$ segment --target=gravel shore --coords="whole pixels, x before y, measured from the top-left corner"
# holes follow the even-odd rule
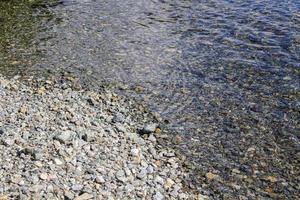
[[[74,199],[79,200],[94,199],[208,199],[207,197],[196,193],[187,186],[188,173],[183,164],[185,160],[183,156],[177,154],[174,150],[164,146],[160,141],[167,139],[157,120],[150,116],[142,106],[137,106],[134,101],[122,98],[104,88],[102,92],[89,91],[73,85],[71,77],[62,84],[57,81],[32,81],[26,84],[15,79],[8,80],[0,76],[0,164],[0,199]]]

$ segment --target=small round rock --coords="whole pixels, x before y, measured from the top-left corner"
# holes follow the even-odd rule
[[[139,149],[133,148],[132,150],[131,148],[130,154],[133,156],[138,156],[139,154]]]

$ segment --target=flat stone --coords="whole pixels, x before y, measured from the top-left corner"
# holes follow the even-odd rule
[[[147,134],[154,133],[156,129],[158,126],[158,124],[154,123],[149,124],[145,125],[141,131],[142,134]]]
[[[136,142],[137,142],[140,137],[138,134],[134,133],[126,133],[127,136],[129,140]]]
[[[47,173],[44,173],[40,174],[40,179],[45,180],[49,179],[48,178],[48,174]]]
[[[161,184],[161,185],[164,184],[164,179],[162,177],[158,176],[156,176],[154,180],[155,182]]]
[[[11,182],[17,184],[21,185],[22,183],[23,182],[24,182],[21,175],[15,175],[11,178]]]
[[[188,197],[188,195],[184,193],[181,193],[178,195],[179,199],[187,199]]]
[[[134,191],[135,187],[133,185],[129,184],[125,186],[125,188],[126,192],[130,192]]]
[[[31,181],[33,184],[37,184],[39,181],[39,179],[37,175],[33,175],[31,178]]]
[[[74,191],[78,191],[82,190],[83,186],[79,184],[76,184],[72,185],[72,190]]]
[[[58,140],[60,143],[66,144],[70,142],[71,142],[72,139],[75,134],[75,132],[68,130],[66,131],[65,131],[55,136],[54,139]]]
[[[125,182],[126,180],[125,174],[124,170],[119,170],[116,174],[117,181],[118,180],[122,182]]]
[[[41,161],[37,161],[33,163],[38,167],[43,167],[43,163]]]
[[[219,175],[215,174],[211,172],[207,172],[209,173],[206,173],[206,177],[208,180],[217,179],[219,178]]]
[[[125,174],[124,170],[119,170],[118,172],[117,170],[116,177],[121,177],[125,176]]]
[[[99,183],[105,183],[105,178],[104,180],[103,176],[97,176],[95,179],[96,182]]]
[[[154,135],[153,134],[150,134],[149,138],[148,136],[148,140],[152,142],[156,142],[156,139]]]
[[[167,152],[163,154],[165,155],[163,156],[168,157],[175,157],[175,153],[171,152]]]
[[[209,200],[210,198],[208,196],[200,194],[198,194],[197,199],[198,200]]]
[[[34,151],[33,156],[35,160],[42,160],[44,156],[43,153],[36,151]]]
[[[123,124],[117,123],[116,126],[117,131],[120,132],[125,133],[126,131],[126,129]]]
[[[57,165],[62,165],[63,163],[60,159],[56,158],[54,158],[54,163]]]

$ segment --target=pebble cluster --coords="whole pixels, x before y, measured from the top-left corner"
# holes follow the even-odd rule
[[[187,177],[187,173],[182,166],[182,159],[171,149],[160,145],[158,141],[164,135],[156,122],[147,121],[145,112],[134,108],[132,100],[124,99],[109,91],[97,92],[83,90],[75,90],[70,87],[61,85],[51,81],[45,81],[37,87],[31,87],[16,80],[9,80],[0,76],[0,199],[74,199],[78,200],[95,199],[152,199],[156,200],[169,199],[205,199],[203,195],[197,194],[184,185],[184,181]]]

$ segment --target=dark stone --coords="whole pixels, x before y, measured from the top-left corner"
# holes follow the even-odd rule
[[[238,168],[243,172],[244,172],[248,174],[251,174],[252,173],[252,169],[248,166],[246,165],[242,165]]]

